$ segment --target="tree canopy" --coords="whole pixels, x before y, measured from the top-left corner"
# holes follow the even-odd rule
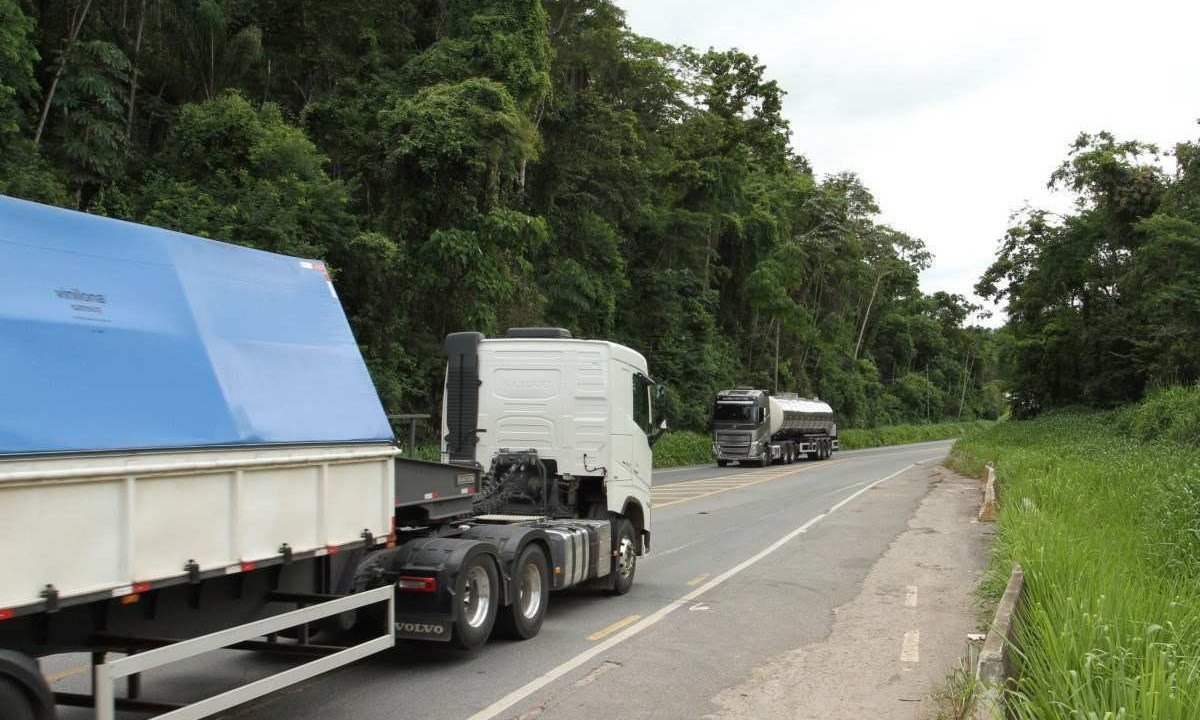
[[[740,50],[675,47],[633,33],[610,0],[340,0],[281,2],[274,0],[0,0],[0,192],[328,262],[382,398],[391,412],[436,411],[441,380],[440,342],[446,332],[471,328],[495,335],[509,325],[551,324],[630,345],[646,355],[656,378],[668,383],[674,425],[703,430],[716,389],[749,385],[824,397],[848,425],[997,416],[1001,407],[993,333],[967,324],[974,308],[960,296],[920,291],[917,275],[932,261],[921,240],[878,222],[877,201],[854,173],[818,176],[793,143],[781,89],[754,55]],[[1063,181],[1106,198],[1102,213],[1158,240],[1134,277],[1148,287],[1162,256],[1184,241],[1183,214],[1141,225],[1147,203],[1176,202],[1159,174],[1125,176],[1080,154],[1081,165],[1064,169]],[[1175,346],[1193,337],[1186,318],[1173,317],[1170,329],[1110,349],[1135,355],[1150,342]],[[1013,268],[1025,251],[1013,246]]]
[[[980,294],[1006,304],[1009,317],[1004,354],[1016,409],[1021,416],[1070,405],[1109,407],[1141,399],[1149,388],[1200,382],[1200,143],[1183,141],[1167,154],[1174,160],[1173,173],[1164,169],[1162,152],[1152,145],[1101,134],[1079,136],[1066,160],[1052,175],[1050,186],[1076,194],[1074,210],[1062,216],[1031,208],[1019,215],[1003,240],[996,259],[977,285]]]

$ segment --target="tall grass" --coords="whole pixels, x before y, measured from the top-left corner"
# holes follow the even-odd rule
[[[962,437],[986,429],[995,423],[991,421],[967,421],[912,425],[897,425],[866,429],[847,429],[839,431],[839,438],[842,449],[858,449],[946,439]]]
[[[998,534],[984,592],[998,598],[1013,560],[1024,565],[1028,600],[1018,622],[1021,679],[1011,697],[1012,716],[1028,720],[1150,718],[1167,720],[1200,718],[1200,449],[1173,441],[1175,424],[1187,425],[1200,404],[1200,392],[1190,391],[1190,400],[1152,398],[1142,406],[1112,413],[1060,414],[1031,421],[1000,424],[957,443],[952,460],[961,470],[976,474],[986,460],[995,460],[1002,497]],[[1149,427],[1152,419],[1157,433],[1133,433],[1131,427]]]

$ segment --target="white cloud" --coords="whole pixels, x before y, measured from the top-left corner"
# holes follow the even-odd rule
[[[849,170],[859,173],[883,208],[883,220],[926,241],[935,255],[935,265],[922,276],[925,289],[968,293],[988,263],[1013,211],[1027,203],[1062,208],[1067,199],[1051,196],[1044,185],[1078,132],[1108,129],[1122,137],[1169,145],[1200,136],[1200,53],[1196,52],[1195,28],[1200,27],[1200,3],[1152,0],[1135,3],[1029,0],[985,4],[950,0],[848,0],[832,1],[744,0],[738,3],[709,0],[623,0],[632,30],[665,41],[705,48],[739,48],[758,57],[789,94],[784,103],[795,146],[821,174]]]

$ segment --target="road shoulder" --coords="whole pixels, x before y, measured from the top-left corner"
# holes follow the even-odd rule
[[[929,696],[959,664],[965,653],[967,634],[978,628],[974,590],[984,569],[992,529],[973,520],[980,498],[979,482],[937,466],[928,469],[930,489],[910,519],[905,530],[871,568],[856,598],[836,609],[832,632],[826,640],[799,648],[759,666],[747,681],[719,693],[713,700],[721,710],[707,717],[717,720],[827,720],[873,718],[903,719],[928,717],[934,710]]]

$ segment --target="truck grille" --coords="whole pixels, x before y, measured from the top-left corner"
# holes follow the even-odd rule
[[[715,442],[720,448],[721,455],[728,457],[744,457],[748,456],[752,439],[752,433],[736,432],[718,432],[715,436]]]

